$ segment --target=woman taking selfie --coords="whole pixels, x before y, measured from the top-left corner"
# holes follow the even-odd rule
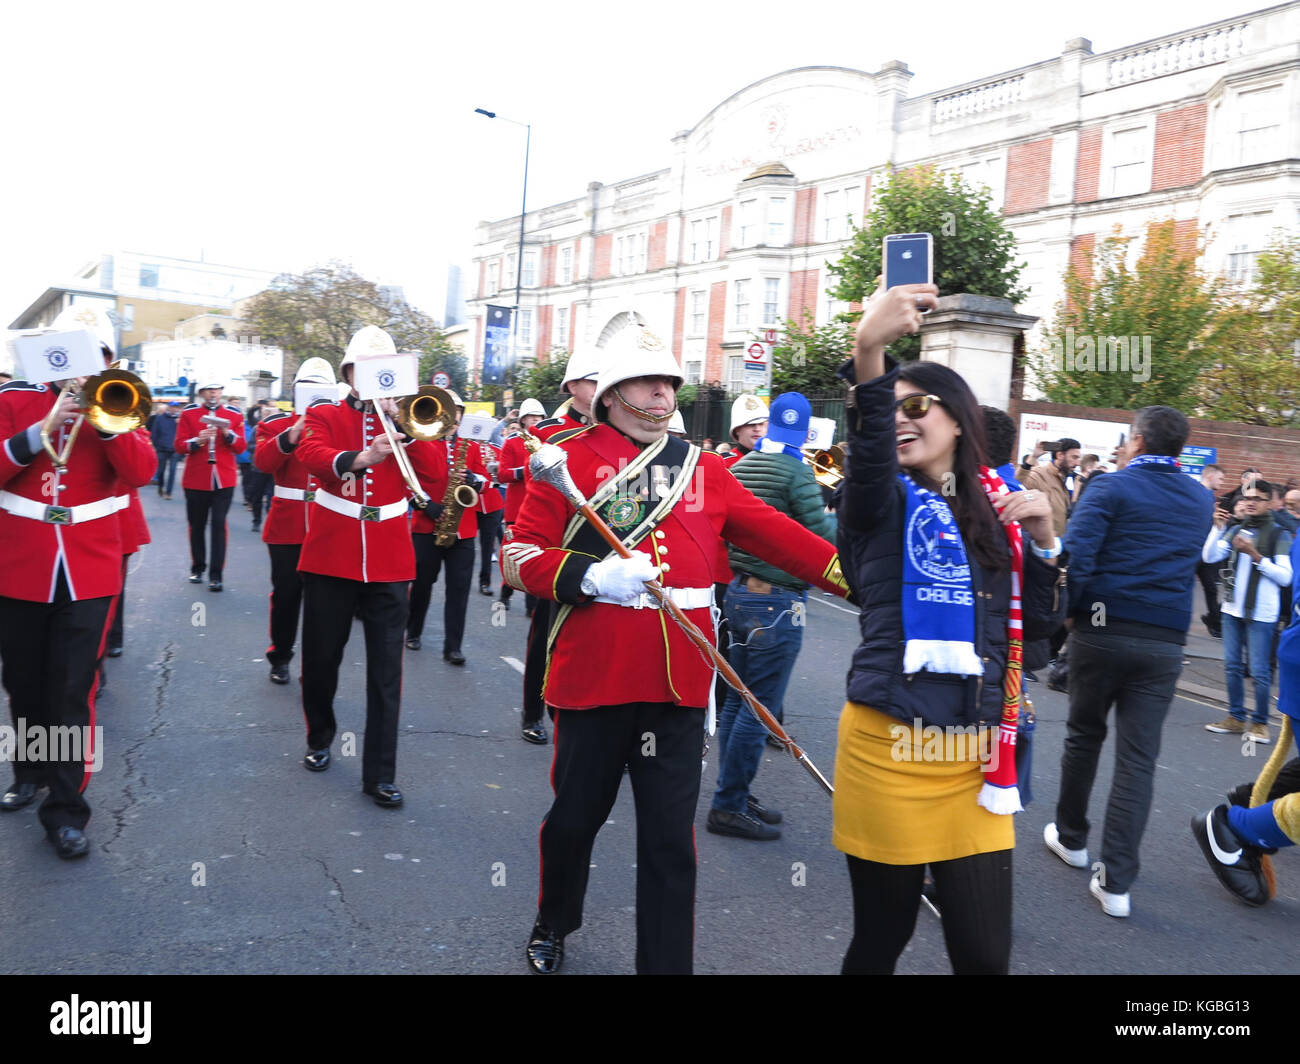
[[[1013,815],[1021,806],[1015,782],[1015,728],[1019,711],[1021,640],[1039,638],[1051,629],[1058,544],[1047,499],[1039,491],[1008,492],[986,463],[982,411],[965,381],[946,366],[921,361],[900,366],[884,354],[885,345],[920,328],[921,310],[934,308],[938,289],[926,283],[879,291],[868,304],[858,329],[853,360],[841,372],[850,382],[848,468],[840,514],[839,548],[844,571],[860,605],[861,643],[854,653],[839,730],[835,778],[833,841],[848,857],[854,904],[854,936],[843,964],[843,973],[890,973],[913,932],[927,864],[933,875],[950,962],[956,974],[1008,972],[1011,934]]]

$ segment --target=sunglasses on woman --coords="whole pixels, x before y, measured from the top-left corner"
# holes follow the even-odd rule
[[[944,402],[940,397],[932,394],[915,394],[894,400],[894,411],[901,409],[905,417],[911,420],[916,420],[926,416],[934,402]]]

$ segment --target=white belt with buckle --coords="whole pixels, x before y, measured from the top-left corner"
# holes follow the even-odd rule
[[[322,489],[316,489],[315,501],[319,506],[345,516],[364,521],[380,522],[405,515],[409,508],[407,501],[403,500],[379,506],[365,505],[342,499]]]
[[[673,587],[665,589],[671,601],[681,609],[685,610],[709,608],[714,604],[714,588],[683,588]],[[638,609],[650,608],[659,609],[660,605],[659,600],[648,591],[629,601],[621,601],[602,596],[595,597],[593,601]]]
[[[274,496],[282,499],[298,501],[314,501],[316,494],[313,490],[285,487],[278,485],[274,485]]]
[[[71,506],[48,505],[32,499],[6,491],[0,491],[0,508],[15,515],[52,524],[74,524],[83,523],[112,515],[129,506],[129,495],[110,497],[88,503]]]

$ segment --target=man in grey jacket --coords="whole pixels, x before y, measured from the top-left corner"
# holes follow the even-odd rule
[[[729,662],[758,699],[780,720],[782,700],[802,643],[806,614],[807,584],[731,545],[728,558],[735,575],[725,595],[725,615],[730,638]],[[811,409],[805,396],[789,391],[772,403],[767,432],[754,450],[731,467],[731,473],[759,498],[830,542],[835,542],[835,518],[825,512],[819,487],[800,450],[807,439]],[[761,758],[767,731],[734,691],[728,690],[718,725],[718,784],[705,828],[712,833],[757,840],[779,839],[781,814],[760,804],[749,792]]]

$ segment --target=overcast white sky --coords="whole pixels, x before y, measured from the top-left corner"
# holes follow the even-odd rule
[[[1098,53],[1268,5],[1205,0],[1149,7],[1129,0],[1095,0],[1085,5],[1031,2],[984,4],[947,0],[926,4],[681,0],[634,4],[505,0],[481,14],[464,5],[367,0],[170,2],[65,0],[57,5],[6,2],[0,10],[0,325],[6,325],[50,283],[68,279],[77,266],[115,248],[283,271],[300,271],[330,259],[344,260],[377,282],[402,285],[413,303],[441,319],[447,262],[468,263],[473,224],[518,213],[525,131],[472,113],[477,106],[534,125],[528,202],[534,207],[581,196],[590,180],[613,181],[669,165],[671,135],[696,123],[717,103],[754,80],[795,66],[829,64],[874,71],[886,60],[901,59],[914,71],[911,92],[918,94],[1056,56],[1067,39],[1083,35]]]

